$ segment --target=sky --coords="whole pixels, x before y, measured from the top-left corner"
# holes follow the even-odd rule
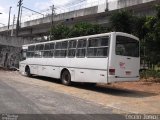
[[[54,4],[56,7],[61,6],[65,6],[69,5],[72,6],[70,5],[78,3],[85,0],[23,0],[23,6],[24,6],[31,9],[36,11],[41,12],[47,9],[50,9],[49,5],[50,6]],[[17,5],[18,5],[19,0],[0,0],[0,13],[3,13],[1,14],[0,15],[0,27],[4,25],[1,24],[3,24],[7,25],[8,24],[9,10],[10,6],[12,7],[11,12],[11,20],[10,20],[12,24],[13,19],[13,15],[15,14],[17,18],[18,9]],[[92,1],[92,4],[94,0],[86,0],[87,4],[91,3]],[[24,13],[32,14],[32,12],[25,10],[24,10],[25,11]],[[99,1],[107,1],[105,0],[95,0],[96,2]],[[112,1],[114,0],[110,0],[108,1]]]

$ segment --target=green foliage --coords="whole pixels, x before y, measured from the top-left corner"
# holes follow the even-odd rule
[[[144,38],[145,35],[147,31],[146,30],[144,26],[144,24],[146,21],[146,17],[140,17],[133,15],[133,13],[129,11],[123,10],[121,11],[120,11],[116,13],[113,14],[110,19],[111,23],[111,30],[114,31],[124,32],[126,33],[133,34],[140,38]]]
[[[160,7],[158,4],[156,7],[157,11],[157,15],[156,16],[148,17],[146,23],[145,21],[145,25],[144,25],[147,30],[147,33],[145,37],[144,36],[145,41],[145,45],[147,49],[146,50],[146,54],[147,52],[148,59],[151,63],[155,65],[159,63],[160,59]]]
[[[76,24],[71,27],[66,26],[61,24],[59,25],[54,26],[51,30],[51,38],[52,40],[59,39],[67,38],[76,37],[90,35],[97,34],[105,32],[107,32],[107,30],[103,27],[99,25],[96,25],[88,23],[83,22],[81,23]]]
[[[118,12],[117,12],[112,15],[110,19],[110,20],[112,24],[111,25],[111,29],[114,31],[124,32],[128,33],[132,33],[134,20],[133,17],[132,13],[128,12],[130,11],[123,10]]]
[[[146,37],[147,31],[147,30],[144,25],[147,20],[145,16],[140,17],[134,16],[132,17],[134,17],[133,20],[134,18],[133,23],[135,23],[131,26],[133,26],[132,31],[132,33],[138,37],[139,37],[140,40],[144,40],[145,35]]]
[[[70,36],[73,37],[83,36],[96,34],[104,32],[104,28],[99,25],[95,25],[87,23],[77,23],[79,24],[75,24],[71,29],[71,31]]]
[[[51,37],[50,39],[54,40],[57,39],[61,39],[68,38],[69,37],[70,29],[70,28],[62,24],[60,24],[55,26],[50,30],[51,34],[50,38]]]
[[[155,5],[157,12],[157,18],[160,18],[160,5],[158,4],[156,5]]]
[[[147,78],[151,77],[156,78],[160,78],[160,71],[152,70],[148,70],[140,72],[140,77],[143,78]]]

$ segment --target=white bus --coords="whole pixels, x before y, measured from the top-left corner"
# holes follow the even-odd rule
[[[20,72],[28,76],[35,75],[43,76],[55,78],[61,80],[63,84],[68,85],[73,81],[76,82],[99,83],[107,83],[127,81],[137,81],[139,78],[140,60],[139,39],[132,35],[120,32],[110,32],[112,33],[107,33],[87,36],[57,40],[25,45],[23,47],[24,55],[26,51],[26,59],[20,62]]]

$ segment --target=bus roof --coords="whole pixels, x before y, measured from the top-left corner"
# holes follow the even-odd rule
[[[127,33],[119,32],[109,32],[109,33],[95,34],[93,35],[83,36],[71,38],[62,39],[49,41],[43,42],[34,43],[30,44],[22,45],[23,47],[32,45],[36,45],[40,44],[51,43],[59,41],[58,42],[69,40],[82,39],[84,39],[90,37],[99,37],[108,35],[113,34],[123,35],[134,38],[135,39],[139,41],[139,40],[140,39],[135,36]]]

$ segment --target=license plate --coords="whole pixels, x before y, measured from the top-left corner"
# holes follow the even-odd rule
[[[131,75],[131,71],[126,71],[126,75]]]

